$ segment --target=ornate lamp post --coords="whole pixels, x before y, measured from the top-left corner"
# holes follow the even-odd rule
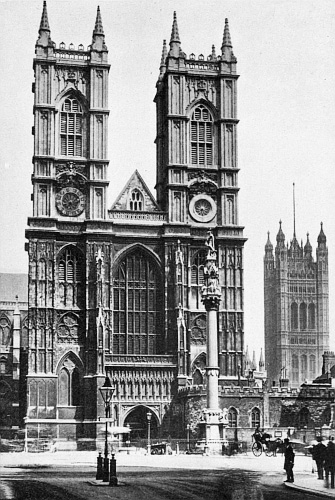
[[[110,407],[114,391],[114,389],[111,384],[110,378],[106,376],[103,386],[99,388],[101,394],[104,402],[105,408],[105,416],[106,420],[105,425],[105,443],[104,456],[103,479],[104,483],[109,481],[109,470],[108,447],[108,419],[110,419]]]
[[[147,431],[147,452],[149,456],[151,453],[151,442],[150,429],[152,414],[151,412],[147,412],[147,424],[148,422]]]

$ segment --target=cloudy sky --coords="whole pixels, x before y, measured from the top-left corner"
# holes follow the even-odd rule
[[[263,343],[263,256],[268,230],[274,244],[280,218],[287,240],[293,237],[292,183],[296,184],[296,236],[305,242],[308,231],[314,253],[321,220],[324,225],[329,250],[330,282],[330,328],[331,348],[335,349],[335,174],[335,2],[331,0],[229,0],[157,1],[99,0],[111,67],[109,100],[110,116],[109,152],[110,206],[134,170],[138,169],[150,188],[154,193],[155,168],[155,107],[153,102],[163,39],[170,39],[173,11],[177,11],[181,45],[184,52],[209,55],[213,43],[220,52],[225,17],[229,18],[233,48],[238,60],[238,116],[240,208],[240,222],[249,241],[245,244],[245,337],[250,351],[256,350],[257,356]],[[33,123],[32,64],[42,9],[42,0],[0,1],[1,140],[0,157],[0,272],[27,272],[27,257],[24,251],[26,219],[31,213],[31,185],[33,142],[31,131]],[[90,45],[98,2],[47,0],[52,39],[57,45],[61,42]]]

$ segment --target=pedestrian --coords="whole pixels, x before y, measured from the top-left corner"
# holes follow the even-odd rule
[[[330,476],[331,483],[330,486],[332,488],[334,488],[335,484],[335,444],[333,440],[329,440],[329,442],[326,449],[325,458],[325,466],[324,464],[325,473],[326,487],[329,487],[329,474]]]
[[[294,468],[294,459],[295,455],[292,447],[288,438],[284,439],[285,450],[284,457],[285,457],[284,464],[284,468],[286,472],[287,476],[287,478],[285,482],[289,482],[293,483],[294,481],[293,466]]]
[[[312,456],[316,463],[318,474],[318,479],[321,480],[324,478],[324,466],[326,455],[326,447],[322,442],[322,438],[317,438],[318,444],[313,447],[312,452]]]

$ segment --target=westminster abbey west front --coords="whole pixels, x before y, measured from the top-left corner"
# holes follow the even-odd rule
[[[108,116],[107,97],[113,103],[113,95],[108,95],[108,53],[99,7],[90,47],[53,43],[45,1],[34,60],[34,97],[33,214],[29,219],[26,234],[29,257],[29,336],[26,407],[28,429],[36,426],[60,439],[95,438],[100,428],[98,417],[104,415],[104,406],[99,391],[107,374],[114,388],[112,413],[115,425],[130,425],[133,437],[146,436],[146,413],[152,411],[151,427],[153,438],[186,432],[185,404],[177,403],[178,395],[206,385],[206,312],[201,300],[206,252],[205,243],[209,229],[214,233],[222,295],[218,313],[219,385],[225,388],[243,379],[244,320],[243,315],[243,248],[245,240],[238,216],[238,189],[236,91],[238,78],[227,19],[224,28],[222,46],[217,55],[213,46],[210,56],[187,54],[182,50],[175,14],[169,47],[164,42],[156,90],[157,132],[156,198],[151,194],[139,172],[135,171],[114,203],[108,205],[107,188],[114,171],[109,171],[107,145]]]

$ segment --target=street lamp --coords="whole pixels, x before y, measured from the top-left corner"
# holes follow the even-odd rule
[[[105,425],[105,445],[104,456],[103,479],[104,483],[109,481],[109,470],[108,447],[108,419],[110,419],[110,406],[112,398],[114,392],[114,388],[112,387],[111,382],[108,376],[106,376],[105,381],[102,387],[99,387],[99,389],[103,399],[105,407],[105,416],[106,420]]]
[[[151,412],[147,412],[148,431],[147,440],[147,452],[149,456],[151,454],[151,450],[150,433],[150,426],[152,415],[152,413]]]

